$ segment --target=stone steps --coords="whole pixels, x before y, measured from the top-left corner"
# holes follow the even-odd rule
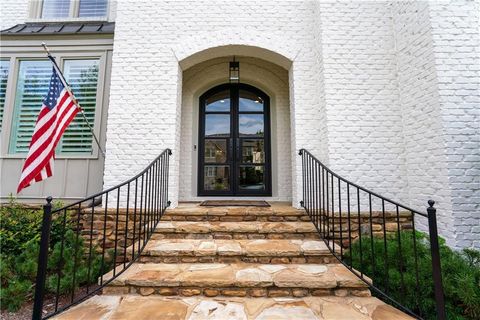
[[[304,210],[294,208],[288,205],[280,203],[274,204],[270,207],[237,207],[233,206],[217,207],[205,207],[187,203],[179,205],[176,209],[168,209],[162,219],[166,221],[212,221],[231,222],[252,221],[275,222],[304,221],[310,221],[310,219]]]
[[[210,319],[227,320],[254,320],[280,319],[311,320],[408,320],[414,319],[374,297],[315,297],[293,298],[253,298],[217,297],[213,298],[199,297],[173,297],[129,295],[125,296],[115,295],[103,295],[93,297],[53,318],[60,320],[86,319],[93,320],[139,320],[143,319],[198,320]]]
[[[180,221],[160,221],[152,237],[153,240],[166,239],[257,239],[320,239],[318,234],[314,226],[311,222],[263,222],[259,221],[253,222],[212,222],[206,221],[202,222]]]
[[[258,297],[292,297],[315,296],[370,296],[370,292],[366,284],[349,271],[346,267],[340,264],[269,264],[235,263],[226,264],[218,263],[184,263],[174,264],[152,263],[135,263],[123,273],[111,282],[104,290],[104,294],[176,295],[181,296],[192,296],[201,295],[210,297],[215,296]],[[109,278],[109,274],[104,278]]]
[[[164,239],[162,240],[150,240],[147,244],[140,258],[139,262],[172,263],[192,263],[196,262],[205,263],[221,262],[222,263],[237,263],[241,262],[258,263],[337,263],[337,259],[332,255],[323,241],[319,240],[274,240],[268,239],[248,240],[188,239]]]
[[[332,255],[305,212],[284,204],[274,204],[270,207],[203,207],[193,204],[181,204],[178,208],[168,210],[162,218],[138,260],[103,288],[103,295],[92,298],[58,316],[57,319],[179,319],[258,319],[315,319],[334,320],[345,319],[378,320],[383,319],[402,320],[411,319],[399,311],[372,297],[367,284],[358,278]],[[133,220],[127,213],[120,221]],[[110,279],[114,271],[110,271],[102,279]],[[123,265],[119,264],[115,273],[122,271]],[[103,219],[99,212],[95,219]],[[131,255],[132,246],[127,249]]]

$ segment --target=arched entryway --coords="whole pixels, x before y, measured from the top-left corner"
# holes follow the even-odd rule
[[[240,64],[241,73],[240,82],[256,88],[268,98],[269,104],[269,119],[268,123],[270,130],[270,166],[271,174],[268,180],[271,190],[271,195],[252,195],[247,197],[254,199],[260,199],[270,201],[291,201],[292,189],[292,166],[290,122],[289,79],[288,71],[282,67],[262,59],[240,56],[235,56]],[[232,60],[232,56],[212,59],[197,64],[184,71],[182,75],[182,96],[181,127],[179,173],[179,201],[201,201],[207,199],[245,199],[245,195],[224,194],[220,196],[208,195],[200,195],[199,181],[201,176],[199,169],[200,149],[200,127],[201,109],[200,98],[213,89],[226,84],[229,80],[229,64]]]
[[[251,85],[234,83],[219,85],[205,92],[199,99],[199,112],[198,196],[272,196],[271,167],[270,97],[259,89]]]

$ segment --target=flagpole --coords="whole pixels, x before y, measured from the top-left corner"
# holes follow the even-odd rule
[[[83,109],[78,102],[71,88],[65,79],[63,74],[56,63],[56,62],[53,56],[51,55],[49,50],[45,43],[46,42],[42,42],[42,45],[48,56],[52,62],[56,71],[59,75],[59,77],[63,84],[66,89],[71,96],[75,105],[79,108],[81,114],[82,114],[83,118],[90,130],[99,149],[99,150],[105,159],[105,153],[101,147],[100,143],[95,133],[93,128],[90,123],[86,117],[86,116]]]

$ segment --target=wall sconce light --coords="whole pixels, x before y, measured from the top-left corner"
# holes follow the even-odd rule
[[[235,56],[232,61],[229,64],[229,79],[230,83],[239,83],[240,81],[240,75],[239,62],[237,61],[235,61]]]

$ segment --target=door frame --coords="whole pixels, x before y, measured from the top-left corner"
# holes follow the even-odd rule
[[[256,87],[242,83],[233,84],[229,83],[224,83],[208,90],[199,97],[199,109],[198,142],[197,183],[197,196],[228,196],[232,197],[265,196],[272,196],[272,173],[271,150],[270,97],[264,92]],[[264,103],[264,111],[260,113],[264,114],[264,141],[265,155],[264,172],[265,190],[241,190],[238,185],[238,179],[240,172],[240,161],[238,161],[238,156],[241,152],[241,144],[242,138],[238,136],[238,116],[239,92],[241,89],[255,93],[263,99]],[[229,90],[231,103],[230,106],[230,132],[231,136],[227,139],[227,149],[232,160],[225,163],[230,166],[230,182],[231,186],[229,191],[223,191],[213,190],[209,191],[203,190],[204,182],[204,166],[205,138],[204,134],[205,126],[205,99],[223,90]]]

